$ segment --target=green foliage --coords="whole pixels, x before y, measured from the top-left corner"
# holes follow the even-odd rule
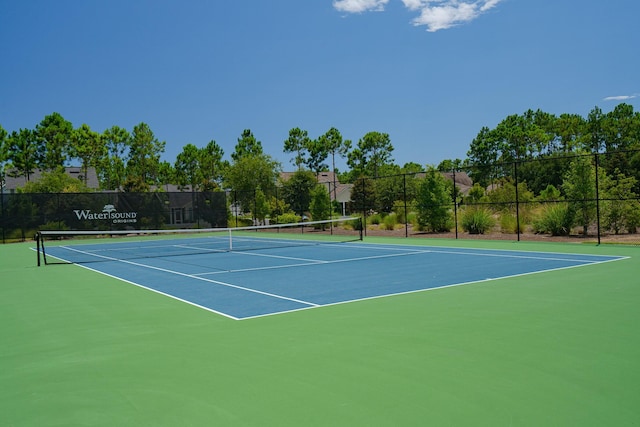
[[[479,183],[474,183],[472,187],[465,198],[465,203],[472,204],[481,202],[485,196],[485,190]]]
[[[35,130],[36,139],[38,142],[38,163],[40,168],[47,171],[53,170],[64,165],[72,150],[72,139],[73,127],[71,123],[63,118],[59,113],[55,112],[45,117],[36,127]]]
[[[515,215],[508,213],[504,213],[500,215],[500,227],[502,232],[507,233],[518,233],[518,221]],[[524,233],[526,226],[524,218],[520,217],[519,232]]]
[[[490,210],[483,207],[465,207],[462,213],[461,219],[461,223],[463,230],[471,234],[484,234],[495,226],[495,221]]]
[[[640,201],[629,201],[630,205],[626,214],[624,225],[625,228],[628,233],[637,233],[640,226]]]
[[[217,144],[215,140],[211,140],[205,147],[199,150],[199,164],[202,171],[203,185],[202,183],[203,190],[207,190],[210,191],[214,189],[219,188],[223,173],[223,172],[228,163],[222,160],[224,155],[224,150]]]
[[[539,196],[535,199],[538,201],[547,202],[554,202],[562,200],[562,196],[560,191],[553,185],[549,184],[544,190],[540,192]]]
[[[575,212],[576,218],[576,222],[583,227],[583,234],[587,236],[587,231],[589,226],[595,218],[596,212],[596,193],[595,170],[591,156],[578,156],[572,162],[563,182],[563,188],[569,205],[570,211]]]
[[[382,215],[378,213],[366,217],[369,224],[375,225],[378,225],[382,223]]]
[[[518,163],[518,178],[520,182],[526,182],[528,187],[534,194],[538,194],[544,190],[549,184],[557,188],[562,185],[564,175],[567,171],[570,160],[560,153],[553,156],[546,155],[539,157],[534,161],[524,162]]]
[[[242,133],[241,137],[238,138],[234,153],[231,154],[232,160],[236,163],[246,156],[253,157],[260,157],[264,156],[262,145],[262,143],[256,139],[250,129],[245,129]]]
[[[306,170],[298,170],[287,180],[282,183],[282,189],[281,193],[282,197],[290,206],[292,210],[301,215],[309,211],[312,198],[312,190],[319,186],[315,175],[313,172]]]
[[[310,210],[311,216],[314,221],[326,220],[330,218],[331,214],[331,208],[332,208],[330,196],[326,188],[322,185],[318,185],[311,190],[311,198],[309,210]]]
[[[183,148],[182,152],[178,153],[174,167],[176,184],[177,183],[181,189],[183,189],[189,186],[191,191],[196,191],[200,186],[204,180],[203,169],[200,163],[200,151],[194,144],[186,144]]]
[[[375,199],[375,210],[381,212],[388,213],[392,211],[394,202],[403,197],[403,185],[404,175],[397,175],[400,168],[396,166],[393,172],[397,173],[391,176],[387,176],[383,178],[374,179]]]
[[[569,235],[574,222],[574,213],[568,204],[564,203],[551,203],[543,206],[539,215],[533,222],[533,229],[535,233],[542,234],[550,234],[554,236],[564,236]]]
[[[375,193],[374,180],[363,177],[361,177],[354,182],[351,191],[350,206],[351,212],[368,212],[374,209]]]
[[[418,220],[418,216],[416,212],[409,212],[407,215],[406,219],[406,223],[408,223],[412,225],[412,227],[416,229],[416,230],[423,231],[420,226]]]
[[[132,134],[129,156],[126,167],[126,174],[125,187],[126,191],[139,191],[144,189],[148,190],[151,186],[163,184],[159,181],[160,158],[165,148],[165,142],[161,142],[157,139],[148,125],[144,123],[140,123],[134,127]]]
[[[363,221],[362,221],[358,219],[354,219],[347,222],[346,226],[349,227],[350,227],[354,230],[362,230]]]
[[[375,177],[379,176],[378,172],[382,165],[392,163],[392,153],[394,148],[387,133],[374,132],[366,133],[358,142],[357,147],[348,154],[347,159],[348,165],[358,173],[366,176]]]
[[[391,231],[395,229],[397,224],[398,224],[398,219],[396,214],[394,213],[390,213],[383,218],[383,227],[385,230],[389,230]]]
[[[20,189],[20,192],[25,193],[76,193],[89,192],[91,191],[84,182],[65,173],[64,168],[60,167],[51,172],[43,172],[41,178],[37,181],[29,181],[24,187]]]
[[[505,179],[499,186],[488,193],[487,196],[489,201],[494,204],[495,209],[502,211],[512,211],[515,209],[516,201],[516,186],[510,181]],[[528,202],[534,199],[533,193],[528,190],[526,183],[520,182],[518,185],[518,196],[517,198],[519,202]]]
[[[9,175],[14,177],[23,176],[28,180],[36,168],[39,156],[37,142],[35,132],[28,129],[21,129],[18,132],[14,131],[10,134],[7,140],[7,152],[10,162],[10,166],[14,169],[9,172]]]
[[[107,152],[107,147],[103,136],[91,130],[87,124],[83,124],[80,128],[73,130],[71,134],[71,146],[69,149],[70,156],[81,160],[81,164],[86,183],[87,172],[89,167],[94,167],[99,166],[101,159],[103,159]]]
[[[474,166],[468,170],[469,176],[484,189],[495,180],[503,176],[498,166],[498,162],[502,152],[502,145],[498,133],[495,129],[491,131],[488,127],[483,127],[471,143],[470,148],[467,153],[468,157],[468,162]]]
[[[289,132],[289,137],[284,142],[284,153],[295,153],[294,159],[292,159],[292,162],[299,171],[301,169],[303,164],[306,163],[306,156],[311,140],[308,136],[308,132],[297,127],[291,129]]]
[[[463,163],[461,159],[446,159],[442,161],[436,167],[438,171],[444,172],[459,171]]]
[[[405,205],[404,201],[400,200],[398,200],[394,202],[393,207],[393,213],[395,213],[397,220],[398,223],[406,223],[407,221],[407,213],[405,210]],[[407,208],[408,210],[408,205]]]
[[[229,167],[224,169],[224,186],[233,190],[235,199],[239,202],[243,209],[252,209],[255,194],[255,190],[260,189],[265,195],[268,198],[275,195],[276,185],[276,181],[281,165],[269,156],[263,154],[261,155],[243,155],[232,163]]]
[[[637,183],[635,177],[627,177],[616,169],[613,177],[602,176],[601,183],[602,192],[606,199],[602,204],[603,224],[606,229],[611,230],[617,235],[624,231],[631,232],[635,232],[640,214],[640,207],[638,201],[633,199],[638,198],[633,189]]]
[[[126,177],[125,164],[131,142],[131,136],[128,131],[117,126],[113,126],[105,131],[102,136],[107,151],[106,156],[99,160],[99,164],[97,170],[101,188],[107,190],[116,190],[123,187]]]
[[[5,167],[10,158],[9,153],[8,134],[6,130],[0,125],[0,179],[4,178],[5,174]]]
[[[290,211],[289,205],[283,200],[274,196],[268,197],[269,211],[271,217],[276,218],[286,212]]]
[[[453,226],[451,210],[452,202],[446,179],[435,168],[431,167],[426,172],[425,177],[419,185],[416,198],[416,208],[418,212],[418,221],[421,227],[426,230],[436,232],[449,231]]]
[[[262,221],[269,215],[270,209],[269,203],[268,203],[264,193],[259,189],[255,193],[255,197],[253,211],[254,216],[257,220]]]
[[[338,129],[332,127],[323,135],[309,144],[309,158],[306,165],[313,171],[319,171],[325,166],[323,162],[331,155],[331,170],[335,173],[337,173],[335,162],[336,156],[342,157],[346,156],[351,146],[351,140],[343,140],[342,136]]]
[[[302,217],[292,212],[287,212],[280,215],[277,218],[277,223],[279,224],[292,223],[297,223],[302,221]]]
[[[62,222],[54,221],[50,221],[45,224],[39,227],[40,230],[51,230],[55,231],[70,230],[69,226]]]

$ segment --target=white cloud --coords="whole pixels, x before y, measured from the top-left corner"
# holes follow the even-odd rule
[[[640,97],[640,94],[635,94],[631,95],[610,96],[603,99],[605,101],[621,101],[628,100]]]
[[[497,6],[502,0],[479,0],[467,2],[455,0],[403,0],[403,3],[411,10],[420,10],[420,15],[413,20],[413,24],[417,26],[426,25],[427,31],[434,32],[440,30],[447,29],[457,25],[469,22]]]
[[[401,0],[408,9],[413,11],[421,9],[423,6],[428,5],[429,1],[421,0]]]
[[[353,13],[359,13],[367,11],[382,11],[389,0],[333,0],[333,6],[336,10],[344,12]]]
[[[406,8],[415,12],[419,12],[419,16],[412,21],[415,26],[427,26],[427,31],[434,32],[472,21],[495,7],[503,0],[401,0]],[[337,10],[350,13],[363,12],[371,10],[382,10],[389,0],[334,0],[333,5]]]

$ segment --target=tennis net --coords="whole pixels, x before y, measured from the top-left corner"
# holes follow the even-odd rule
[[[193,229],[129,230],[67,231],[41,230],[36,234],[37,250],[37,265],[57,263],[82,263],[143,258],[168,257],[236,251],[248,251],[305,245],[303,246],[349,242],[362,240],[362,226],[361,219],[356,217],[329,220],[282,224],[229,228]]]

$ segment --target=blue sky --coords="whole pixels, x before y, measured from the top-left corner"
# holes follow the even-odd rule
[[[472,140],[483,126],[494,127],[507,116],[538,108],[553,114],[576,113],[585,116],[596,106],[607,112],[623,101],[640,110],[640,3],[636,0],[358,0],[111,0],[3,1],[0,13],[0,46],[4,57],[0,73],[0,124],[8,131],[34,127],[47,115],[58,111],[77,128],[84,123],[100,133],[114,124],[131,130],[136,123],[147,122],[160,141],[167,141],[164,159],[172,162],[187,142],[200,147],[215,139],[229,157],[243,129],[250,128],[268,153],[283,163],[284,169],[292,169],[289,155],[281,152],[290,128],[305,128],[314,139],[333,126],[354,143],[370,130],[388,133],[395,148],[393,156],[397,163],[436,164],[447,158],[464,158]]]

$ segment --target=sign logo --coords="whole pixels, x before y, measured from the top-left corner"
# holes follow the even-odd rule
[[[103,207],[102,212],[93,212],[90,210],[73,210],[78,220],[93,220],[112,221],[112,223],[137,223],[137,212],[118,212],[114,205],[108,204]]]

